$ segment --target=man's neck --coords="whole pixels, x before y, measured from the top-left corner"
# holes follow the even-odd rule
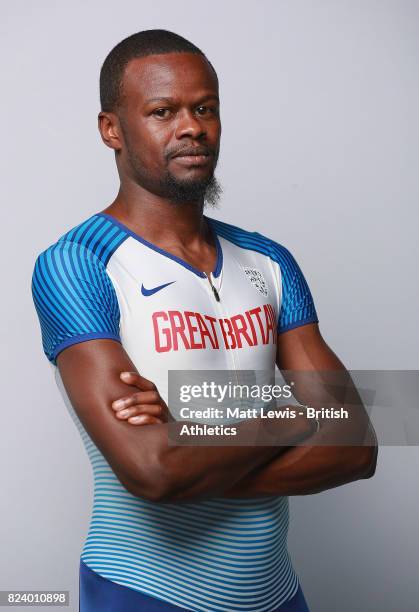
[[[208,229],[203,214],[203,202],[174,203],[154,195],[145,193],[135,198],[129,198],[121,189],[113,203],[102,211],[114,217],[134,232],[149,241],[160,246],[181,245],[187,248],[196,246],[202,241],[208,242]]]

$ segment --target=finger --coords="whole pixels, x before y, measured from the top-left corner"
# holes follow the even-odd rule
[[[137,404],[157,404],[162,401],[160,396],[157,391],[139,391],[141,392],[134,393],[129,396],[124,397],[116,400],[112,402],[112,408],[117,411],[123,409],[133,406]]]
[[[122,410],[116,412],[115,414],[118,418],[125,419],[132,416],[143,414],[154,416],[162,419],[162,406],[155,404],[157,405],[137,405],[130,408],[125,408]]]
[[[162,422],[158,418],[148,415],[138,415],[140,416],[135,416],[128,419],[128,423],[135,425],[141,425],[158,424],[162,424]]]
[[[120,377],[122,381],[126,383],[137,387],[143,390],[156,390],[157,388],[153,382],[139,374],[138,372],[131,372],[125,371],[120,373]]]
[[[117,412],[115,414],[116,417],[121,420],[126,420],[130,417],[135,416],[139,414],[135,406],[130,408],[124,409]]]

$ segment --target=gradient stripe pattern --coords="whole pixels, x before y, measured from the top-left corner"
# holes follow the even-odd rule
[[[121,485],[105,459],[85,431],[74,410],[69,406],[70,412],[81,436],[93,468],[94,478],[94,500],[91,521],[81,556],[84,563],[101,576],[111,581],[192,611],[243,612],[270,612],[294,595],[299,585],[286,545],[289,518],[287,497],[274,497],[254,499],[234,499],[218,498],[192,503],[170,504],[158,504],[134,497]]]
[[[282,333],[291,329],[307,323],[319,322],[311,292],[304,276],[297,262],[289,250],[282,245],[256,232],[250,232],[224,222],[207,217],[216,233],[220,236],[243,248],[252,250],[266,255],[279,264],[282,284],[282,303],[278,323],[278,332]]]
[[[126,238],[127,234],[106,219],[95,215],[71,230],[37,257],[32,277],[32,295],[40,322],[44,352],[50,361],[55,364],[58,353],[72,344],[96,338],[110,338],[120,341],[119,332],[120,315],[116,293],[106,270],[106,264],[112,254]]]
[[[93,469],[94,485],[93,511],[81,558],[88,567],[107,580],[192,611],[203,612],[270,612],[295,595],[299,585],[286,546],[289,517],[287,496],[249,499],[214,498],[193,503],[159,504],[134,497],[121,484],[105,458],[88,435],[67,397],[58,370],[54,367],[58,383],[71,416],[81,436]],[[119,247],[130,234],[123,227],[102,215],[95,215],[67,233],[38,257],[35,266],[32,285],[34,301],[40,319],[44,350],[51,363],[56,366],[55,357],[65,346],[94,337],[119,339],[120,315],[116,293],[106,269],[110,258],[117,255]],[[299,267],[287,249],[257,233],[252,233],[214,219],[209,219],[215,233],[241,247],[263,253],[279,264],[283,291],[283,301],[280,317],[280,331],[317,319],[311,294]]]

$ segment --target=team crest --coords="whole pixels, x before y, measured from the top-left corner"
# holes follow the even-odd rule
[[[266,282],[262,274],[259,270],[254,268],[244,267],[244,271],[248,279],[251,283],[260,293],[266,297],[268,295],[268,291]]]

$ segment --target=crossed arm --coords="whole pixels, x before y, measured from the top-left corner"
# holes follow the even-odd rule
[[[348,425],[340,422],[323,421],[320,431],[305,440],[304,445],[291,447],[263,467],[254,470],[231,488],[224,496],[238,497],[267,495],[300,495],[316,493],[360,479],[372,477],[375,473],[378,449],[375,434],[361,403],[353,417],[353,427],[357,428],[352,434],[356,440],[364,439],[364,445],[330,445],[329,439],[342,439],[343,428]],[[317,324],[311,324],[302,326],[278,336],[277,365],[281,371],[340,370],[346,371],[345,367],[323,339]],[[303,404],[313,405],[313,398],[308,390],[301,389],[297,399]],[[327,440],[326,446],[321,444]]]
[[[294,446],[300,442],[324,434],[322,430],[314,435],[312,422],[303,416],[280,426],[272,419],[272,428],[277,427],[277,446],[188,447],[168,445],[168,425],[159,419],[165,406],[152,382],[141,379],[141,397],[145,407],[144,412],[155,416],[146,427],[134,427],[129,422],[117,417],[110,407],[116,399],[138,392],[138,388],[121,380],[121,371],[137,371],[120,343],[110,340],[93,340],[70,346],[58,355],[57,364],[65,387],[73,406],[89,435],[104,455],[122,484],[134,495],[158,502],[182,502],[217,496],[232,497],[252,497],[268,495],[292,495],[316,492],[372,475],[375,469],[377,449],[375,445],[359,447]],[[277,362],[278,367],[283,370],[300,369],[345,369],[323,340],[316,324],[309,324],[279,335]],[[309,404],[311,400],[298,397],[300,402]]]

